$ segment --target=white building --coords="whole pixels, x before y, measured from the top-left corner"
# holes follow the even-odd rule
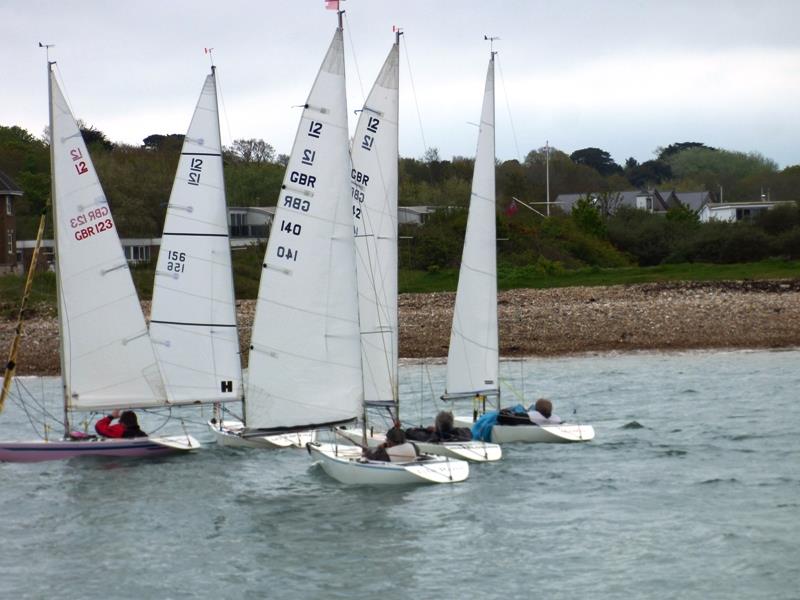
[[[708,203],[703,206],[699,213],[699,218],[701,222],[708,222],[713,220],[731,222],[753,219],[759,214],[777,206],[783,204],[794,204],[790,201],[766,201],[762,202],[742,203]]]

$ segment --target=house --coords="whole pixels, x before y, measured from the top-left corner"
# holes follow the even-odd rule
[[[791,201],[763,201],[759,202],[739,203],[708,203],[703,206],[699,213],[700,222],[708,222],[714,220],[719,221],[734,222],[753,219],[759,214],[777,206],[784,204],[791,205],[795,203]]]
[[[276,206],[268,207],[228,207],[228,215],[229,233],[232,238],[247,238],[264,239],[268,236],[269,230],[275,215]]]
[[[602,193],[592,192],[588,196],[596,205],[606,203],[605,211],[612,215],[618,207],[625,206],[655,213],[666,213],[668,206],[662,195],[656,190],[630,190],[626,191]],[[555,204],[561,208],[565,213],[570,213],[577,202],[588,194],[559,194],[556,199]]]
[[[2,244],[0,248],[0,272],[5,274],[14,272],[17,264],[15,200],[23,196],[22,190],[4,173],[0,170],[0,200],[2,204],[0,220],[0,240]]]
[[[650,190],[634,190],[618,192],[611,192],[603,194],[594,192],[589,194],[590,199],[596,204],[606,203],[605,211],[610,215],[621,206],[625,206],[657,214],[665,214],[671,208],[681,205],[686,206],[697,212],[706,204],[713,201],[712,193],[706,191],[698,192],[691,192],[661,191],[655,188]],[[580,198],[584,197],[588,194],[560,194],[556,199],[556,203],[564,212],[569,213]]]
[[[399,225],[411,224],[412,225],[420,225],[426,222],[430,214],[435,213],[438,207],[428,206],[398,206],[398,221]]]

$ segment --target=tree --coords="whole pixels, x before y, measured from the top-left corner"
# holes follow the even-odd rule
[[[622,168],[616,163],[613,160],[608,152],[595,147],[590,147],[575,151],[570,155],[570,159],[574,162],[592,168],[604,176],[622,172]]]
[[[705,144],[697,142],[683,142],[681,143],[673,143],[666,147],[658,147],[655,151],[659,160],[664,160],[687,149],[696,148],[703,148],[714,151],[714,148],[706,146]]]
[[[114,145],[106,136],[103,132],[92,126],[86,126],[81,119],[78,123],[84,141],[91,151],[92,147],[99,147],[108,151],[113,150]]]
[[[143,147],[155,150],[160,150],[169,147],[170,149],[179,148],[182,146],[185,136],[180,134],[171,134],[167,135],[157,134],[152,134],[143,139]]]
[[[440,157],[439,152],[437,147],[431,147],[426,149],[422,159],[422,162],[430,164],[436,162],[440,162]]]
[[[670,166],[667,162],[660,160],[648,160],[626,171],[626,175],[629,182],[635,187],[639,189],[643,189],[651,185],[659,184],[672,178],[672,170]]]
[[[591,235],[603,238],[606,234],[606,230],[602,215],[596,202],[590,199],[586,196],[582,196],[573,206],[570,216],[580,230]]]
[[[240,139],[234,141],[230,149],[237,158],[246,163],[272,163],[275,159],[275,150],[273,146],[267,143],[262,139]]]

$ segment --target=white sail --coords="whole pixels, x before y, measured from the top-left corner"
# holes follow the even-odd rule
[[[398,330],[397,309],[397,287],[398,251],[397,240],[399,59],[399,44],[395,42],[385,62],[360,114],[351,150],[352,160],[351,183],[353,203],[354,231],[356,238],[357,268],[361,333],[364,400],[366,404],[397,403]]]
[[[241,400],[242,380],[229,240],[215,75],[213,69],[207,77],[184,141],[167,211],[154,284],[150,326],[151,336],[163,375],[169,401],[176,404]]]
[[[273,430],[310,428],[354,419],[359,413],[362,401],[361,364],[351,196],[348,176],[350,169],[342,30],[337,29],[304,108],[279,198],[264,260],[249,355],[249,374],[246,392],[246,421],[249,429]]]
[[[498,390],[498,347],[496,251],[494,73],[494,54],[488,66],[474,170],[468,218],[456,297],[448,356],[446,392],[448,396],[491,392]]]
[[[61,331],[62,368],[67,408],[77,410],[95,410],[122,407],[148,407],[162,405],[166,402],[164,387],[141,308],[109,207],[76,121],[63,96],[51,68],[50,75],[51,128],[54,225],[56,241],[56,263]]]

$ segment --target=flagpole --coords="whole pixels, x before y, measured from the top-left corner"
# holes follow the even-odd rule
[[[546,211],[547,217],[550,217],[550,199],[549,176],[549,140],[546,140],[546,148],[545,146],[546,154]]]

